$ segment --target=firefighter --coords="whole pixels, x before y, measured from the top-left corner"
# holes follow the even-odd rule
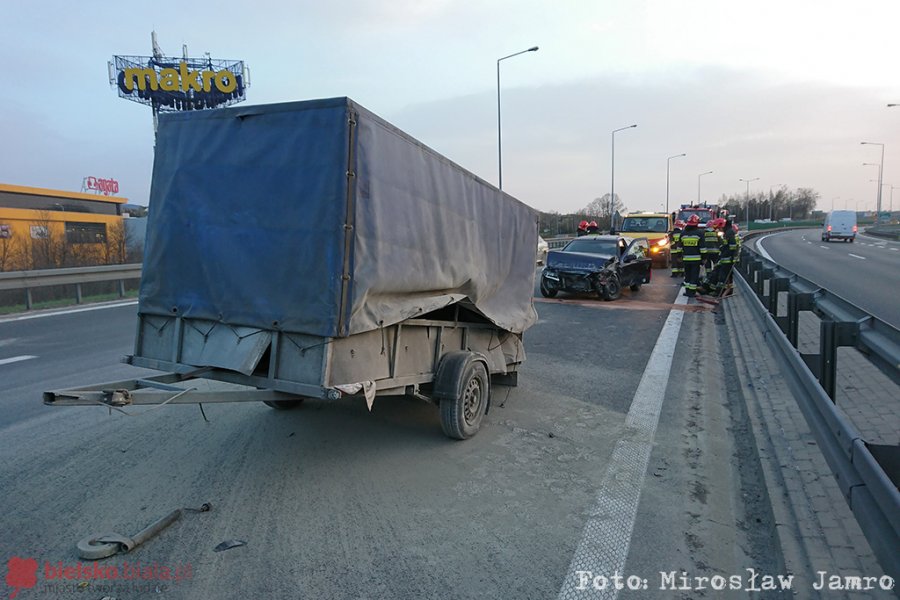
[[[730,277],[733,266],[733,254],[731,246],[731,242],[734,235],[731,221],[721,218],[711,221],[707,226],[713,228],[717,231],[725,230],[722,237],[718,238],[719,259],[714,269],[708,274],[705,285],[706,292],[721,296]]]
[[[679,219],[675,221],[673,230],[669,235],[671,261],[672,265],[670,277],[683,277],[684,271],[682,256],[683,250],[681,243],[681,235],[685,225],[684,221]]]
[[[587,226],[587,233],[590,234],[597,234],[599,231],[599,227],[597,223],[597,222],[592,220]]]
[[[577,237],[580,237],[587,234],[587,231],[588,223],[586,220],[582,220],[579,224],[577,230]]]
[[[703,257],[702,252],[704,245],[704,237],[699,228],[699,217],[691,214],[681,235],[680,240],[683,251],[684,278],[685,296],[694,297],[697,292],[699,280],[701,263]]]
[[[719,251],[720,235],[717,227],[719,220],[718,218],[708,220],[705,231],[703,233],[704,238],[703,259],[701,262],[705,265],[707,273],[711,273],[717,263],[719,256]]]

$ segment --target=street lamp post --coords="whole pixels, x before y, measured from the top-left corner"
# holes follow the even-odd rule
[[[507,59],[529,52],[537,51],[539,49],[537,45],[528,49],[497,59],[497,101],[498,123],[498,171],[499,189],[502,190],[502,146],[501,123],[501,103],[500,68],[500,62]]]
[[[671,159],[680,157],[684,157],[687,155],[683,152],[682,154],[671,156],[667,158],[667,163],[666,186],[666,213],[670,212],[669,211],[669,175],[670,167],[669,167]]]
[[[878,184],[878,190],[876,204],[876,214],[880,214],[881,210],[882,188],[884,156],[884,143],[861,142],[862,145],[876,145],[881,147],[881,158],[879,166]]]
[[[751,182],[759,180],[759,177],[749,179],[738,179],[742,182],[746,182],[747,186],[746,198],[747,202],[746,215],[746,224],[747,230],[749,233],[749,225],[750,221],[749,212],[750,205],[749,190],[750,184]]]
[[[615,133],[628,129],[637,127],[637,123],[632,125],[613,130],[611,133],[612,144],[611,161],[611,183],[610,206],[610,231],[614,230],[614,219],[613,212],[615,195],[614,194],[614,168],[615,162],[614,158],[615,154]]]
[[[708,171],[698,175],[698,186],[697,203],[699,207],[701,195],[700,193],[701,185],[701,180],[702,176],[706,175],[711,174],[714,172],[712,171]]]

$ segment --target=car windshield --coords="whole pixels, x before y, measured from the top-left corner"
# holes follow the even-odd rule
[[[712,212],[708,210],[682,210],[679,214],[679,219],[685,221],[685,222],[689,219],[691,215],[697,215],[699,218],[701,223],[704,223],[713,218],[714,218]]]
[[[608,255],[615,255],[616,243],[616,239],[576,239],[569,243],[563,250],[567,252],[573,252]]]
[[[668,232],[667,219],[659,217],[626,217],[623,221],[621,231],[626,232],[654,232],[663,233]]]

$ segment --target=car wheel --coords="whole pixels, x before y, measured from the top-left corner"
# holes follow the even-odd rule
[[[557,296],[558,290],[554,288],[550,288],[546,282],[546,279],[542,277],[540,284],[540,291],[542,295],[547,298],[553,298]]]
[[[617,276],[613,274],[607,281],[605,285],[602,289],[601,296],[603,300],[610,301],[618,299],[621,293],[621,285]]]
[[[850,238],[848,241],[851,243],[855,242],[854,241],[854,238]]]

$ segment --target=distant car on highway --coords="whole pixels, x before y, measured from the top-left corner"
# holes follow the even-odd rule
[[[827,215],[824,224],[821,238],[823,242],[828,242],[834,239],[838,239],[853,242],[856,236],[858,228],[855,211],[846,210],[834,210]]]
[[[544,297],[553,298],[561,291],[572,293],[595,293],[604,300],[614,300],[618,298],[623,287],[627,286],[633,291],[638,291],[643,283],[650,283],[652,261],[649,257],[649,244],[646,238],[634,238],[612,235],[588,235],[573,240],[560,250],[549,251],[546,266],[541,273],[540,290]]]
[[[539,265],[546,265],[547,256],[549,251],[549,244],[539,235],[537,247],[536,264]]]

